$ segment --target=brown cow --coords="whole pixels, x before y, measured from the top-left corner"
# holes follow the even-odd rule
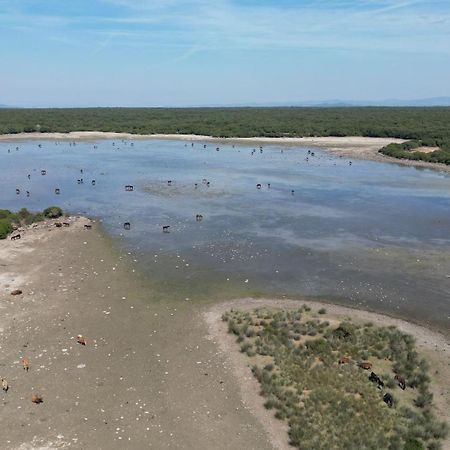
[[[352,362],[351,357],[347,356],[344,356],[339,359],[339,364],[348,364]]]
[[[82,335],[78,335],[77,338],[77,342],[82,345],[85,346],[87,342],[87,339]]]
[[[396,374],[394,378],[397,382],[398,386],[403,390],[407,389],[406,388],[406,383],[405,379],[401,376],[397,374]]]
[[[1,378],[1,382],[3,391],[8,392],[9,388],[9,386],[7,380],[3,378]]]
[[[44,403],[43,402],[43,397],[41,395],[37,394],[33,394],[31,398],[31,401],[36,404]]]
[[[365,370],[371,370],[372,368],[372,363],[368,362],[360,362],[358,363],[358,367],[359,367]]]
[[[29,371],[29,359],[26,357],[25,356],[22,360],[22,365],[24,370],[27,372]]]
[[[11,293],[11,295],[16,296],[16,295],[20,295],[22,294],[22,290],[18,289],[14,290]]]

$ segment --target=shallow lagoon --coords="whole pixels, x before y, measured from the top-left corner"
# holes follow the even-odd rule
[[[280,146],[250,146],[207,143],[206,150],[201,142],[192,145],[181,141],[104,141],[75,143],[47,141],[11,143],[0,143],[0,204],[2,208],[38,210],[54,203],[69,211],[97,217],[124,251],[131,252],[136,265],[148,278],[158,298],[164,301],[208,301],[246,295],[284,296],[295,297],[308,296],[384,312],[437,327],[449,333],[450,324],[450,176],[430,170],[366,161],[349,161],[312,148],[315,156],[308,155],[308,148]],[[125,184],[134,184],[134,192],[124,191]],[[170,234],[162,233],[162,225],[170,225]],[[122,224],[131,221],[131,230],[125,231]],[[196,213],[204,215],[201,223],[195,220]],[[54,188],[60,188],[61,194],[55,195]]]

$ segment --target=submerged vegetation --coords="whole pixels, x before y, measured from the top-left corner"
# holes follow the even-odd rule
[[[427,362],[416,353],[413,338],[392,327],[376,327],[371,323],[360,325],[328,319],[323,310],[319,315],[304,307],[294,311],[276,311],[263,309],[247,312],[235,310],[224,314],[222,318],[228,323],[229,332],[235,335],[242,351],[252,359],[254,377],[261,383],[261,392],[265,399],[265,408],[275,410],[275,417],[288,423],[291,444],[300,449],[332,449],[336,448],[357,449],[439,449],[448,431],[446,424],[434,417]]]
[[[43,212],[33,213],[29,212],[26,208],[23,208],[16,213],[14,213],[9,210],[0,209],[0,239],[4,239],[18,227],[42,221],[48,218],[57,218],[63,215],[61,208],[55,206],[51,206],[42,211]]]

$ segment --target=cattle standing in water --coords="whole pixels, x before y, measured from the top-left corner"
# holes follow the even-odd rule
[[[198,185],[196,182],[194,185],[195,189],[199,188],[198,187]]]
[[[41,174],[42,176],[46,175],[47,171],[46,173],[46,170],[41,170]]]
[[[29,173],[27,176],[29,180],[31,179],[31,175]]]
[[[170,226],[168,225],[161,227],[163,228],[163,232],[165,233],[169,233],[169,230]]]
[[[295,191],[293,190],[291,190],[291,195],[294,195]]]
[[[16,188],[16,194],[19,195],[20,193],[20,189]]]
[[[131,226],[130,222],[125,222],[124,225],[123,224],[125,230],[130,230]]]
[[[18,235],[11,236],[11,240],[13,241],[22,239],[21,238],[21,235],[20,234],[16,234]]]
[[[28,191],[26,191],[26,196],[29,197],[30,197],[30,192]]]
[[[58,195],[60,194],[60,189],[59,188],[55,188],[55,194]]]
[[[201,214],[197,214],[196,217],[196,221],[199,222],[203,220],[203,216]]]
[[[170,187],[172,184],[172,180],[168,180],[167,183]]]
[[[403,390],[407,389],[406,388],[406,383],[405,379],[401,376],[397,374],[396,374],[394,378],[397,382],[398,386]]]
[[[125,187],[125,191],[129,191],[130,192],[134,190],[134,186],[132,185],[126,185]]]
[[[270,190],[271,185],[269,182],[267,185]]]
[[[91,183],[94,187],[96,183],[96,181],[94,180],[92,180]]]
[[[256,186],[257,189],[261,189],[262,186],[259,182]]]
[[[385,393],[385,395],[383,397],[383,401],[390,407],[392,407],[394,402],[393,396],[389,393]]]

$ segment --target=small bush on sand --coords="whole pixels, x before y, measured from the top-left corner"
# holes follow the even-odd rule
[[[58,218],[62,216],[63,214],[63,212],[61,208],[54,206],[53,206],[46,208],[43,212],[44,216],[47,218]]]

